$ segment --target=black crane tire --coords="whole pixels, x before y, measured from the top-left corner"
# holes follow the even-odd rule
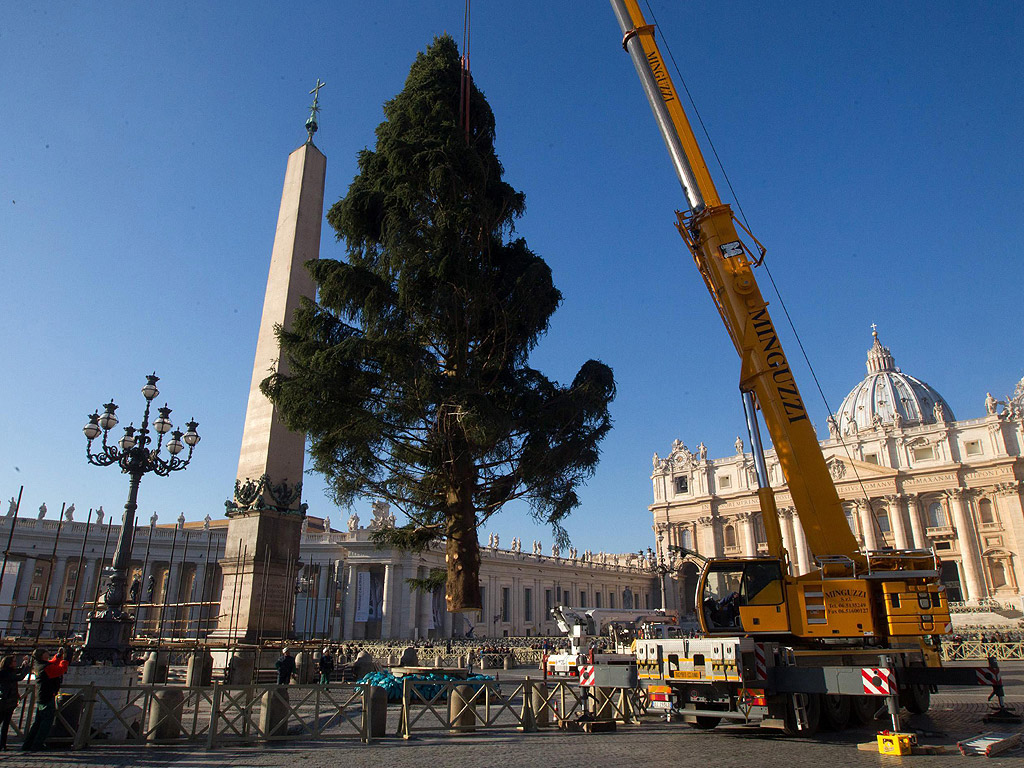
[[[822,698],[821,715],[821,724],[823,728],[832,731],[842,731],[849,725],[851,716],[851,706],[850,697],[840,695],[824,694]]]

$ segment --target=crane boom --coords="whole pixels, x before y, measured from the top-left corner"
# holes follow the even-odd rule
[[[633,60],[687,199],[690,211],[678,214],[677,227],[686,242],[741,359],[740,389],[748,403],[753,392],[773,443],[810,550],[817,556],[843,556],[859,562],[864,560],[847,521],[813,427],[780,340],[751,268],[758,261],[738,234],[731,207],[722,203],[654,37],[654,27],[647,24],[636,0],[610,0],[623,34],[623,45]],[[770,553],[783,555],[781,530],[767,473],[755,443],[754,450],[763,520]],[[748,407],[748,418],[756,444],[756,414]]]

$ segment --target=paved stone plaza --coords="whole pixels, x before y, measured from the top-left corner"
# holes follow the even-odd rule
[[[1019,766],[1024,758],[1024,748],[996,758],[969,758],[954,754],[900,758],[857,750],[857,743],[871,740],[882,725],[850,729],[839,734],[823,732],[812,738],[788,738],[771,731],[730,727],[708,732],[698,731],[678,722],[667,724],[647,718],[640,727],[623,727],[611,734],[565,734],[549,730],[526,735],[506,731],[458,736],[424,734],[408,741],[390,737],[366,746],[353,740],[325,742],[296,741],[273,746],[215,749],[164,747],[100,747],[78,752],[53,752],[29,755],[12,751],[0,757],[4,766],[71,766],[75,768],[138,766],[142,768],[225,766],[275,766],[303,768],[377,768],[382,765],[391,768],[485,768],[489,766],[523,766],[531,768],[710,768],[831,767],[896,765],[906,760],[915,765],[948,766],[972,764]],[[1015,730],[982,724],[990,688],[957,688],[933,697],[930,714],[911,718],[909,726],[919,732],[922,743],[947,745],[985,730]],[[1004,664],[1007,701],[1024,710],[1024,662]],[[521,677],[523,670],[501,674],[502,679]]]
[[[1019,750],[998,758],[965,758],[958,754],[905,758],[889,757],[857,750],[857,741],[867,741],[874,733],[867,729],[850,730],[840,735],[821,734],[813,739],[789,738],[764,732],[726,729],[709,732],[695,731],[682,724],[647,723],[639,728],[620,728],[616,733],[591,735],[548,732],[526,735],[503,734],[382,740],[369,746],[351,742],[324,744],[298,742],[280,746],[208,751],[170,748],[101,748],[78,753],[54,753],[26,756],[18,752],[5,755],[4,766],[122,766],[196,768],[203,766],[292,766],[304,768],[370,767],[385,766],[391,768],[519,766],[534,768],[685,768],[690,765],[711,768],[787,766],[889,766],[908,759],[914,764],[951,766],[980,761],[993,765],[1020,765],[1024,752]],[[975,729],[984,705],[967,703],[944,710],[940,706],[930,718],[919,718],[916,726],[941,731],[945,735],[927,739],[927,743],[947,743]]]

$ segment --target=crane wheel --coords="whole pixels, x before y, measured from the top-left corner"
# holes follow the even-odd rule
[[[847,697],[850,701],[851,721],[855,724],[864,725],[868,725],[874,722],[879,709],[885,701],[877,697],[859,695]]]
[[[928,687],[923,685],[910,685],[900,690],[899,697],[900,705],[913,714],[924,714],[930,709],[930,692]]]
[[[788,736],[812,736],[817,733],[821,725],[822,697],[817,694],[791,694],[788,698],[786,707],[784,733]],[[795,708],[798,696],[802,698],[806,721],[806,726],[803,730],[799,730]]]
[[[690,726],[701,730],[711,730],[718,726],[721,721],[720,717],[698,715],[694,717],[694,722],[689,723]]]
[[[720,717],[708,715],[688,715],[684,709],[683,713],[687,723],[690,727],[702,730],[711,730],[717,727],[721,721]],[[695,709],[695,705],[687,705],[686,709]]]
[[[831,731],[842,731],[849,725],[851,714],[851,706],[850,697],[839,695],[823,694],[821,705],[821,727]]]

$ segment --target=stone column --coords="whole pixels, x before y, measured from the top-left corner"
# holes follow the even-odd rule
[[[212,593],[211,585],[207,583],[208,563],[203,560],[196,563],[191,593],[189,597],[189,602],[200,603],[204,602],[204,585],[207,596]],[[188,620],[185,630],[186,635],[195,635],[198,627],[204,615],[204,609],[202,605],[190,606],[188,613]]]
[[[745,556],[753,557],[757,555],[757,546],[755,530],[755,521],[753,512],[744,512],[737,517],[741,522]]]
[[[1024,505],[1022,505],[1020,480],[998,484],[993,490],[996,498],[996,512],[1011,535],[1011,540],[1006,548],[1013,553],[1012,559],[1019,594],[1024,594]]]
[[[56,634],[56,630],[60,622],[60,610],[63,595],[62,590],[69,558],[58,556],[51,575],[48,593],[46,597],[41,616],[43,620],[49,619],[51,633]],[[44,623],[43,632],[45,633],[47,628]]]
[[[409,637],[413,639],[418,639],[426,636],[425,632],[424,625],[421,621],[422,609],[422,604],[424,597],[420,590],[411,590],[408,609]],[[414,578],[421,579],[425,577],[426,571],[423,566],[416,566],[411,568],[411,572]]]
[[[22,629],[36,565],[36,559],[29,557],[22,560],[15,596],[15,605],[12,610],[12,617],[11,626],[2,628],[4,634],[19,635]]]
[[[904,519],[902,499],[901,495],[887,495],[883,498],[887,503],[889,514],[890,522],[893,532],[894,542],[897,549],[906,549],[911,548],[912,542],[908,536],[907,527]]]
[[[864,550],[878,550],[878,543],[875,528],[875,524],[871,507],[870,502],[861,501],[857,501],[856,505],[860,522],[864,545]]]
[[[180,616],[180,612],[175,604],[180,602],[180,589],[183,569],[181,561],[178,560],[169,564],[167,579],[164,591],[163,622],[164,633],[169,636],[177,634],[177,620]]]
[[[959,546],[968,595],[967,600],[976,601],[987,596],[976,532],[973,519],[967,506],[967,491],[963,487],[946,491],[951,501],[955,530]]]
[[[394,578],[394,566],[389,563],[384,566],[383,598],[382,607],[381,630],[381,639],[387,639],[391,637],[391,616],[394,602],[392,593]]]
[[[517,637],[523,634],[522,629],[523,622],[522,607],[522,581],[517,575],[513,575],[512,580],[512,626],[509,630],[510,636]],[[594,600],[591,600],[592,605]]]
[[[496,577],[492,575],[488,577],[488,582],[486,592],[486,603],[484,607],[484,619],[487,636],[499,636],[499,629],[500,615],[498,621],[494,621],[493,617],[501,613],[501,596]],[[574,605],[569,597],[563,593],[563,605]],[[439,635],[442,628],[435,628],[435,633]]]
[[[700,554],[706,557],[714,557],[719,555],[715,525],[717,519],[711,516],[707,516],[698,519],[697,521],[701,528],[703,535],[702,547],[700,549]]]
[[[922,513],[920,497],[916,494],[909,494],[903,496],[910,525],[912,544],[915,548],[922,549],[928,548],[928,541],[925,532],[925,527],[922,521]]]
[[[392,590],[392,619],[391,623],[392,629],[392,636],[398,638],[404,638],[408,636],[408,628],[406,623],[408,606],[408,596],[411,590],[406,581],[407,567],[405,563],[398,563],[393,566],[395,569]]]
[[[780,524],[780,528],[782,533],[783,545],[789,556],[791,574],[795,575],[801,572],[801,563],[795,542],[795,538],[793,528],[793,507],[786,507],[778,510]]]
[[[794,533],[795,542],[801,568],[799,574],[807,573],[813,569],[814,565],[813,555],[810,551],[802,524],[796,515],[792,522]]]
[[[319,575],[317,587],[317,604],[314,608],[314,614],[316,618],[316,627],[314,627],[314,636],[320,636],[327,637],[329,633],[330,620],[329,613],[329,582],[330,568],[328,563],[322,563],[319,567]],[[324,630],[321,635],[320,629]]]
[[[351,564],[348,568],[348,576],[344,591],[343,610],[343,624],[342,635],[345,640],[354,640],[354,629],[356,605],[357,573],[357,566]]]

